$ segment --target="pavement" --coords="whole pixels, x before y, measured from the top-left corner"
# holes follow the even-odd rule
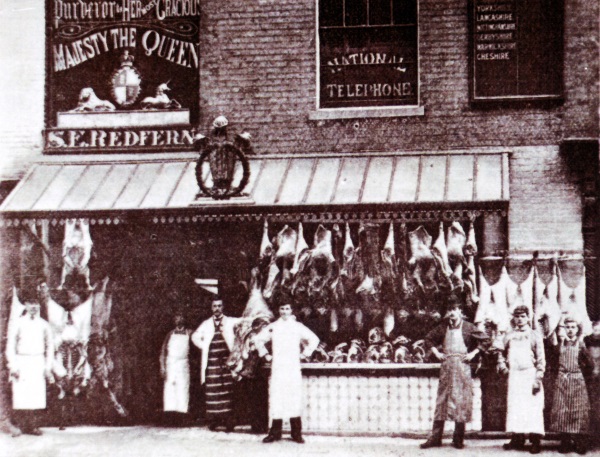
[[[502,451],[503,439],[472,439],[466,441],[465,449],[461,451],[454,449],[450,444],[450,439],[445,440],[444,447],[425,450],[418,448],[423,439],[396,438],[385,436],[328,436],[312,434],[305,434],[306,443],[301,445],[293,442],[285,435],[283,440],[272,444],[262,444],[262,435],[254,435],[244,431],[230,433],[210,431],[204,428],[169,428],[146,426],[122,427],[101,427],[79,426],[60,431],[56,428],[44,428],[41,437],[25,435],[14,438],[7,435],[0,435],[0,457],[214,457],[250,457],[254,456],[317,457],[381,457],[456,456],[461,453],[464,457],[492,455],[511,457],[531,455],[527,452]],[[556,449],[558,441],[544,441],[541,455],[558,455]],[[599,449],[587,455],[600,455]]]

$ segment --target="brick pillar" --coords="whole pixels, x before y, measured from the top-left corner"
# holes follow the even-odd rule
[[[598,140],[592,139],[585,139],[581,140],[565,140],[561,146],[561,152],[572,170],[578,173],[581,180],[581,189],[583,202],[582,209],[582,226],[584,250],[584,262],[586,270],[586,297],[588,313],[592,320],[600,320],[600,303],[598,303],[600,296],[600,238],[598,217],[600,213],[599,208],[600,179],[599,172],[599,155]]]

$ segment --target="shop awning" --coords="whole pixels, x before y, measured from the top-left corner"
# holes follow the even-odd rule
[[[246,191],[252,207],[303,207],[374,204],[455,203],[507,202],[509,198],[508,153],[462,154],[436,154],[415,155],[394,154],[384,155],[255,156],[250,159],[251,175]],[[65,216],[101,211],[158,210],[193,208],[200,211],[203,207],[202,200],[195,200],[199,189],[195,177],[195,160],[188,158],[175,160],[146,160],[103,162],[81,161],[61,162],[43,162],[35,164],[0,207],[0,212],[5,217],[58,212]],[[231,202],[210,201],[211,212],[220,206],[232,208]]]

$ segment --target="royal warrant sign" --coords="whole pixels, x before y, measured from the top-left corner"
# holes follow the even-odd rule
[[[193,125],[197,125],[199,116],[199,32],[200,0],[47,0],[47,81],[45,153],[99,152],[122,151],[191,150],[193,146]]]

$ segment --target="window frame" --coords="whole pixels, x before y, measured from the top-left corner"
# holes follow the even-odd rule
[[[340,107],[323,107],[321,97],[321,68],[320,9],[320,0],[315,0],[315,42],[316,46],[315,65],[316,76],[315,111],[309,113],[309,120],[319,120],[340,119],[390,117],[415,116],[420,116],[424,115],[424,106],[422,105],[421,90],[421,70],[419,21],[420,9],[419,0],[415,1],[416,37],[416,71],[417,75],[416,80],[416,104],[394,105],[381,105],[375,106],[371,105]],[[365,25],[364,28],[371,27],[378,27],[378,25]],[[350,26],[355,29],[362,27],[360,26]]]

